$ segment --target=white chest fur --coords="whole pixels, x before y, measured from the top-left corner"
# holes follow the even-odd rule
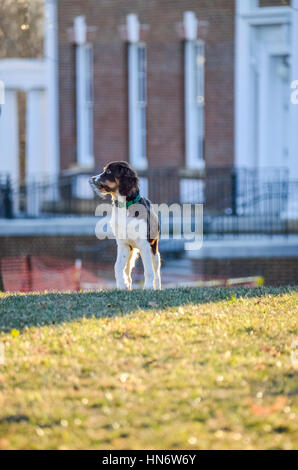
[[[112,211],[110,222],[111,228],[116,240],[121,242],[141,249],[143,243],[147,242],[147,224],[145,220],[137,217],[133,217],[129,215],[126,208],[119,208],[114,205]]]

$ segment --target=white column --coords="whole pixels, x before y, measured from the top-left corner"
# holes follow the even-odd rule
[[[289,170],[290,180],[297,182],[298,180],[298,104],[293,104],[291,101],[290,106],[290,129],[289,136],[290,134],[289,159]],[[291,81],[295,81],[298,80],[298,0],[292,0],[291,5],[293,7],[292,12],[292,21],[291,52],[291,62],[292,66],[291,75]],[[297,187],[296,187],[290,183],[288,201],[287,219],[298,221],[298,200]],[[294,90],[290,90],[291,94]]]
[[[191,168],[197,167],[199,163],[197,152],[198,143],[196,139],[198,134],[197,125],[196,112],[194,100],[195,94],[194,67],[194,56],[192,41],[186,40],[184,53],[185,55],[184,73],[185,85],[185,139],[186,167]]]
[[[58,77],[58,44],[57,37],[58,33],[57,14],[57,0],[46,0],[45,13],[45,55],[47,66],[47,83],[48,119],[48,143],[47,141],[49,159],[48,164],[48,168],[50,175],[55,176],[59,173],[60,169],[59,144],[59,108]]]
[[[3,104],[0,119],[0,172],[9,174],[12,180],[15,181],[19,179],[19,145],[18,120],[17,91],[8,89],[5,93],[5,104]]]
[[[273,167],[277,165],[273,158],[272,154],[270,154],[270,134],[273,130],[270,126],[270,114],[269,116],[270,109],[269,105],[271,97],[270,96],[270,92],[272,89],[272,82],[276,77],[270,77],[270,56],[264,45],[260,50],[260,71],[259,75],[260,79],[259,88],[260,86],[259,97],[259,158],[258,167]],[[252,119],[256,117],[251,116]]]
[[[93,149],[91,149],[89,140],[91,135],[91,141],[93,136],[93,120],[87,105],[87,86],[93,87],[93,59],[92,50],[89,46],[89,61],[88,58],[87,31],[86,21],[84,16],[77,16],[74,21],[74,27],[76,50],[76,107],[77,129],[77,162],[79,166],[94,168],[94,162]]]
[[[26,129],[26,180],[29,181],[33,178],[41,179],[42,174],[46,169],[45,165],[46,163],[44,154],[45,150],[46,142],[44,142],[44,128],[43,100],[43,92],[40,90],[30,90],[27,94],[27,106]]]
[[[250,140],[250,130],[252,125],[250,111],[250,103],[253,98],[250,93],[249,80],[250,76],[250,26],[246,19],[242,16],[250,10],[253,3],[249,0],[237,0],[236,5],[236,45],[235,68],[235,164],[239,167],[248,167],[252,165],[254,161],[251,154],[251,150],[253,146]]]
[[[26,167],[27,197],[27,213],[32,216],[36,216],[40,213],[41,190],[41,184],[40,186],[44,172],[49,169],[46,167],[46,157],[45,153],[46,149],[46,144],[44,136],[44,121],[43,96],[43,91],[37,89],[35,90],[29,90],[27,94],[27,106],[26,129]]]
[[[139,114],[137,113],[136,106],[138,89],[137,62],[137,45],[133,43],[129,43],[128,48],[128,72],[129,106],[129,160],[132,166],[140,169],[140,159],[139,130]]]
[[[129,161],[133,166],[138,168],[140,167],[139,148],[139,135],[138,114],[136,111],[136,106],[138,90],[138,80],[137,71],[138,67],[137,60],[137,44],[140,38],[140,26],[137,14],[129,14],[126,19],[127,35],[129,44],[128,47],[128,83],[129,105]]]
[[[290,103],[290,155],[289,162],[290,168],[289,168],[291,177],[297,181],[298,181],[298,104],[294,104]],[[292,77],[291,81],[295,81],[298,80],[298,0],[292,0],[292,30],[291,47]]]
[[[137,14],[128,14],[126,20],[127,38],[129,43],[128,46],[128,84],[129,106],[129,160],[132,165],[138,169],[146,169],[148,164],[147,158],[144,158],[144,152],[142,148],[143,143],[142,140],[146,127],[146,108],[141,108],[139,101],[139,70],[138,49],[140,46],[140,33],[141,27]],[[144,119],[145,123],[142,130],[142,118]]]

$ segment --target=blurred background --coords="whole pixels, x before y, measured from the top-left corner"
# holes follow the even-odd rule
[[[163,286],[190,285],[281,285],[298,283],[298,106],[293,98],[298,78],[298,0],[31,0],[0,0],[0,272],[0,291],[83,290],[114,287],[113,265],[115,257],[115,240],[99,241],[95,236],[95,208],[101,201],[95,199],[88,182],[90,176],[99,173],[107,161],[128,160],[139,173],[142,194],[156,203],[204,203],[204,244],[200,251],[184,251],[184,240],[175,240],[173,230],[171,240],[161,240]],[[142,270],[139,264],[134,274],[135,287],[143,284]]]

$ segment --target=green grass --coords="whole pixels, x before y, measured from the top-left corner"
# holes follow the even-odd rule
[[[82,294],[0,295],[0,342],[5,346],[5,364],[0,366],[0,449],[298,449],[298,377],[291,356],[291,345],[297,338],[298,288],[232,289],[178,289],[152,293],[143,291],[125,292],[114,291]]]

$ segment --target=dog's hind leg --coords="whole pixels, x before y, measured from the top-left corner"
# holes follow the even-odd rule
[[[132,270],[135,266],[136,261],[139,255],[139,251],[137,249],[131,248],[130,251],[129,257],[125,268],[125,272],[127,277],[128,283],[128,289],[131,290],[132,288],[132,281],[131,274]]]
[[[154,289],[155,287],[155,275],[154,271],[152,258],[151,253],[151,249],[150,245],[146,240],[140,248],[140,252],[144,268],[144,276],[145,278],[144,289]]]
[[[161,290],[161,273],[160,275],[161,261],[160,254],[158,251],[154,254],[155,253],[151,253],[152,255],[152,259],[154,271],[155,283],[155,287],[157,290]]]
[[[118,243],[117,252],[117,259],[115,265],[115,273],[117,289],[124,289],[129,288],[129,283],[127,278],[126,269],[127,262],[129,258],[130,252],[130,247],[122,243]]]

